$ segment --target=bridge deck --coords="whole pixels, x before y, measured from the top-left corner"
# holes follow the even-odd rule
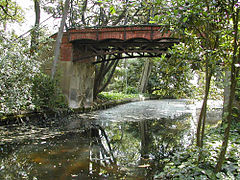
[[[170,31],[164,31],[164,26],[148,25],[141,26],[126,26],[114,27],[92,28],[88,28],[82,29],[78,28],[72,29],[65,33],[62,40],[61,51],[61,61],[73,61],[88,62],[90,58],[98,57],[99,61],[93,62],[95,63],[125,58],[144,57],[159,57],[162,53],[166,53],[168,48],[179,42],[179,41],[176,37],[175,39]]]

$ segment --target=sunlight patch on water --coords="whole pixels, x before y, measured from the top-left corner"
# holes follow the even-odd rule
[[[153,119],[155,118],[159,119],[164,118],[172,118],[180,116],[183,114],[188,113],[192,113],[193,110],[192,105],[187,105],[187,100],[153,100],[151,101],[144,101],[137,102],[121,105],[117,107],[106,110],[99,113],[99,119],[103,120],[112,121],[133,121],[140,120],[144,118],[149,118]]]

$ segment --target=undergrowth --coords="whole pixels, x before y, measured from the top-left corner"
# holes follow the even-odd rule
[[[240,179],[240,137],[239,139],[240,131],[240,123],[234,122],[231,131],[229,142],[228,149],[222,171],[218,173],[214,173],[214,169],[217,162],[218,155],[219,155],[223,137],[223,129],[221,126],[214,128],[208,129],[205,139],[204,148],[202,149],[203,155],[203,160],[198,164],[198,154],[199,150],[193,145],[183,151],[174,153],[174,155],[170,158],[161,162],[166,164],[162,172],[158,172],[155,176],[155,178],[160,179],[192,179],[196,180],[209,179],[236,180]]]
[[[129,94],[119,93],[107,92],[103,92],[99,94],[98,97],[99,99],[104,100],[121,100],[129,98],[138,98],[139,96],[139,94]]]

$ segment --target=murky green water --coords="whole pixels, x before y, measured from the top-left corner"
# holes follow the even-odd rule
[[[186,148],[193,142],[193,138],[195,133],[196,119],[198,111],[195,106],[190,104],[183,100],[162,100],[160,101],[145,101],[126,104],[110,109],[87,114],[74,115],[48,122],[45,125],[41,124],[19,125],[4,126],[0,127],[0,179],[45,179],[43,180],[67,179],[152,179],[156,173],[161,171],[164,166],[163,159],[169,158],[172,154],[182,148]],[[215,119],[221,112],[215,112]]]

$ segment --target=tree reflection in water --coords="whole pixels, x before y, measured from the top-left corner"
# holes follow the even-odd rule
[[[3,154],[0,161],[0,179],[87,179],[99,179],[103,178],[122,179],[136,178],[141,179],[154,177],[155,172],[161,170],[164,166],[164,159],[170,159],[172,154],[182,148],[186,148],[191,142],[194,132],[189,128],[192,120],[192,114],[187,113],[183,114],[173,118],[145,119],[144,118],[133,121],[110,121],[88,120],[82,128],[61,130],[61,132],[54,136],[44,138],[43,134],[39,134],[33,141],[29,138],[21,141],[8,143],[6,142],[1,144],[1,150]],[[82,121],[82,119],[75,119],[75,121]]]
[[[90,149],[92,149],[90,157],[92,165],[92,170],[96,175],[103,174],[107,176],[122,177],[152,177],[155,171],[165,167],[161,160],[168,158],[176,151],[190,144],[189,139],[191,140],[192,134],[189,130],[191,114],[185,114],[174,119],[168,119],[164,118],[159,120],[143,120],[136,122],[113,123],[104,129],[99,125],[94,125],[91,131],[91,135],[93,135],[91,143],[92,145]],[[191,137],[188,139],[185,137]]]

